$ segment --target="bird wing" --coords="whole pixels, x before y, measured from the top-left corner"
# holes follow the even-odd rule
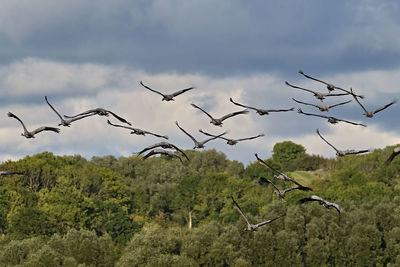
[[[324,118],[329,119],[330,117],[324,115],[316,114],[309,113],[303,112],[301,108],[299,108],[298,111],[298,113],[310,116],[314,116]]]
[[[245,138],[237,139],[235,140],[238,141],[250,140],[255,139],[266,135],[264,134],[260,134],[255,136]]]
[[[282,190],[282,191],[284,194],[290,191],[298,189],[299,190],[305,191],[309,191],[313,189],[307,187],[301,186],[293,186],[295,187],[290,187]]]
[[[115,113],[108,110],[106,111],[111,114],[117,119],[120,121],[129,125],[133,125],[132,124],[123,118],[115,114]]]
[[[227,141],[231,139],[228,139],[220,135],[215,135],[202,131],[204,130],[199,129],[199,132],[205,135],[212,137],[214,137],[212,140],[215,138],[219,138],[223,139]],[[226,131],[225,133],[227,133]]]
[[[255,110],[259,110],[256,108],[252,107],[241,104],[234,101],[232,100],[234,99],[230,98],[230,102],[231,102],[236,105],[246,108],[247,108]]]
[[[300,204],[311,201],[317,201],[321,203],[325,203],[327,202],[323,199],[315,195],[311,195],[313,196],[303,198],[298,201],[298,204]]]
[[[230,140],[228,139],[221,137],[227,133],[228,132],[224,132],[220,134],[205,140],[201,142],[203,145],[208,142],[215,139],[220,138],[227,140]]]
[[[23,174],[22,172],[12,171],[0,171],[0,176],[12,175],[19,174]]]
[[[348,100],[350,101],[347,101],[335,104],[329,105],[328,108],[330,108],[341,105],[346,104],[350,102],[352,102],[352,100]]]
[[[107,122],[110,126],[111,125],[115,127],[117,127],[133,130],[133,131],[136,130],[132,127],[121,125],[114,124],[109,121],[111,120],[107,120]]]
[[[45,96],[45,99],[47,103],[50,107],[57,115],[61,120],[62,122],[63,118],[62,117],[57,111],[49,102],[47,96]]]
[[[286,176],[285,174],[274,168],[258,157],[257,153],[255,153],[255,156],[260,163],[268,168],[269,168],[275,172],[284,176]]]
[[[157,147],[161,146],[162,143],[165,143],[163,142],[159,143],[155,143],[157,144],[150,145],[141,150],[141,151],[135,154],[140,155],[147,151],[151,149],[153,149]]]
[[[21,124],[24,129],[25,132],[29,132],[25,126],[25,125],[19,117],[18,117],[14,114],[10,112],[7,113],[8,117],[11,117],[17,119]]]
[[[322,83],[326,85],[328,85],[328,83],[324,81],[318,79],[310,76],[306,74],[301,70],[298,71],[298,72],[307,78],[318,82]]]
[[[187,132],[181,127],[179,125],[177,121],[175,123],[179,129],[192,139],[192,140],[195,144],[199,142],[191,135]]]
[[[140,131],[144,132],[145,134],[149,134],[154,136],[166,139],[169,139],[169,137],[164,135],[160,135],[155,133],[150,132],[146,130],[142,130],[138,129]]]
[[[185,92],[196,88],[194,87],[188,87],[190,88],[183,89],[175,92],[170,95],[171,97],[175,97]]]
[[[244,214],[237,202],[234,200],[233,196],[231,196],[233,202],[235,206],[239,212],[245,220],[249,226],[250,225],[251,225],[247,218]]]
[[[261,222],[255,225],[256,228],[260,227],[266,224],[268,224],[282,217],[284,217],[284,215],[282,216],[280,216],[263,222]]]
[[[359,150],[357,151],[353,150],[349,150],[343,152],[347,155],[355,154],[359,154],[366,153],[371,151],[370,149],[366,149],[364,150]]]
[[[320,138],[323,140],[337,152],[339,152],[339,150],[330,143],[323,137],[322,136],[319,131],[319,129],[316,130],[316,131]]]
[[[264,111],[271,112],[284,112],[293,111],[294,109],[294,107],[287,109],[270,109]]]
[[[94,115],[94,113],[92,114],[88,113],[90,114],[87,114],[76,117],[71,118],[67,120],[64,120],[68,123],[72,123],[71,122],[79,120],[90,116]]]
[[[311,103],[308,103],[304,102],[294,99],[296,98],[293,98],[291,99],[298,103],[306,105],[315,106],[313,107],[317,107],[319,106]]]
[[[266,178],[262,177],[260,177],[259,182],[261,184],[269,183],[270,184],[279,192],[280,192],[280,191],[274,183],[270,180]]]
[[[196,108],[200,110],[205,113],[205,114],[213,120],[215,119],[208,113],[204,110],[198,106],[192,103],[191,105]]]
[[[242,110],[242,111],[233,112],[225,115],[219,119],[222,121],[226,120],[228,118],[238,115],[242,114],[246,114],[250,111],[246,110]]]
[[[45,131],[52,131],[58,133],[59,133],[60,129],[55,127],[41,126],[43,127],[40,127],[32,131],[31,134],[34,135],[40,132]]]
[[[164,94],[153,89],[145,85],[144,85],[142,81],[140,81],[140,84],[147,89],[160,95],[164,97],[166,96]]]
[[[342,96],[349,95],[349,93],[331,93],[327,94],[322,94],[327,97],[330,96]]]
[[[336,120],[341,121],[354,125],[359,125],[365,127],[367,127],[365,124],[359,123],[354,122],[342,119],[334,118]]]
[[[338,204],[334,203],[326,202],[328,203],[326,203],[328,207],[332,207],[335,208],[338,212],[340,215],[340,208]]]
[[[350,90],[351,94],[356,101],[361,107],[364,111],[364,112],[368,113],[368,112],[358,99],[358,98],[354,93],[351,87]]]
[[[390,164],[395,157],[400,154],[400,149],[399,149],[400,147],[397,147],[397,149],[395,148],[391,154],[385,162],[386,165]]]
[[[89,114],[92,115],[96,115],[98,110],[97,108],[95,109],[91,109],[81,113],[74,115],[70,116],[66,115],[62,115],[66,118],[74,118],[80,116]]]
[[[381,111],[394,104],[398,101],[397,100],[393,100],[393,101],[389,103],[384,106],[373,111],[374,114]]]
[[[316,94],[318,93],[309,89],[304,88],[293,85],[286,81],[285,80],[286,85],[287,85],[293,88],[302,90],[310,92],[314,94]]]

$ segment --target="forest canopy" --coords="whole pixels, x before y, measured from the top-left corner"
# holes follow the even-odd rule
[[[57,156],[48,151],[15,161],[2,162],[0,170],[17,171],[23,174],[0,176],[0,264],[7,266],[79,266],[205,266],[272,266],[278,263],[283,266],[359,266],[400,264],[400,162],[397,158],[389,165],[383,164],[394,148],[377,149],[365,155],[353,155],[332,159],[307,154],[304,147],[288,140],[274,145],[272,156],[265,161],[314,191],[308,192],[298,190],[287,193],[284,200],[277,198],[272,185],[262,186],[257,182],[260,176],[275,182],[277,187],[284,188],[290,186],[287,182],[274,178],[275,174],[255,159],[246,168],[242,163],[230,160],[222,153],[215,150],[185,151],[191,160],[184,164],[178,160],[163,156],[143,160],[139,156],[120,157],[108,156],[86,159],[80,156]],[[231,197],[235,198],[248,218],[254,223],[280,216],[284,217],[253,232],[244,231],[246,223],[233,205]],[[314,203],[297,204],[298,200],[313,194],[340,205],[341,213]]]

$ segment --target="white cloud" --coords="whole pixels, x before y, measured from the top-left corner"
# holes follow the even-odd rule
[[[0,160],[14,159],[47,150],[60,155],[67,154],[80,154],[86,157],[108,154],[127,156],[149,144],[159,141],[156,137],[131,135],[129,130],[111,127],[106,122],[106,118],[97,116],[86,118],[76,122],[69,128],[61,127],[61,133],[39,133],[35,139],[29,140],[19,135],[22,129],[18,121],[6,116],[7,111],[11,111],[21,118],[30,130],[43,125],[56,126],[60,121],[43,99],[26,106],[28,99],[42,99],[46,93],[51,103],[61,114],[72,115],[94,108],[101,107],[108,109],[132,122],[134,127],[169,136],[171,141],[184,149],[193,148],[193,142],[179,130],[174,123],[176,121],[195,137],[201,140],[206,137],[199,133],[198,128],[211,133],[217,133],[227,130],[229,138],[243,138],[265,132],[265,137],[240,143],[234,146],[228,146],[221,140],[208,143],[205,148],[215,148],[224,152],[231,158],[247,163],[253,161],[255,152],[266,157],[270,156],[273,145],[277,142],[288,140],[304,145],[309,153],[333,156],[334,152],[315,134],[315,129],[320,127],[323,135],[340,149],[358,149],[382,147],[400,142],[400,136],[395,131],[389,132],[380,127],[376,118],[367,121],[367,128],[343,124],[331,126],[325,120],[313,119],[291,112],[261,116],[252,111],[248,114],[231,118],[225,121],[222,128],[211,125],[207,116],[189,105],[194,102],[216,117],[241,109],[229,102],[229,96],[246,105],[262,108],[287,108],[295,106],[291,100],[292,96],[305,96],[305,92],[299,92],[284,85],[284,80],[292,80],[277,75],[261,74],[247,76],[218,78],[196,74],[182,75],[171,73],[153,75],[123,66],[109,66],[89,64],[68,64],[37,59],[27,59],[2,67],[0,73],[6,81],[9,91],[6,95],[0,90],[3,104],[0,108],[0,135],[3,140],[8,140],[1,145],[2,156]],[[368,96],[371,105],[379,105],[381,100],[370,97],[384,92],[390,96],[399,93],[390,89],[400,78],[400,70],[386,72],[381,71],[333,75],[329,80],[340,85],[346,83],[357,85],[367,80],[364,93]],[[196,89],[186,92],[170,102],[161,101],[161,96],[143,88],[139,83],[140,79],[156,90],[169,93],[190,86],[196,86]],[[8,104],[7,97],[18,97]],[[110,116],[109,119],[116,123],[120,123]],[[308,85],[312,81],[300,80]],[[378,119],[385,119],[384,112]]]

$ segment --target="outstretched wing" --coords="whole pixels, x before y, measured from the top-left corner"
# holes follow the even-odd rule
[[[239,141],[250,140],[265,136],[265,134],[260,134],[255,136],[244,138],[238,139],[235,141]]]
[[[394,104],[398,101],[397,100],[393,100],[393,101],[389,103],[384,106],[373,111],[374,114],[381,111]]]
[[[196,88],[194,87],[188,87],[190,88],[183,89],[175,92],[171,94],[171,97],[175,97],[185,92]]]
[[[8,117],[11,117],[17,119],[21,124],[25,131],[25,132],[29,132],[25,126],[21,119],[20,119],[14,114],[10,112],[7,113]]]
[[[246,114],[250,111],[246,110],[242,110],[242,111],[233,112],[225,115],[219,119],[221,120],[222,121],[223,121],[231,117],[242,114]]]
[[[353,125],[357,125],[365,127],[367,127],[367,125],[360,123],[358,123],[342,119],[334,118],[336,120],[348,123]]]
[[[314,116],[328,119],[331,117],[323,115],[317,114],[315,114],[303,112],[301,108],[298,108],[297,112],[301,114],[307,115],[310,116]]]
[[[212,140],[216,138],[220,138],[225,140],[227,141],[230,139],[228,139],[224,137],[223,138],[221,134],[219,135],[215,135],[202,131],[204,130],[199,129],[199,132],[203,134],[214,138],[210,139]],[[225,134],[227,133],[226,131]]]
[[[293,187],[290,187],[282,190],[284,194],[285,193],[286,193],[290,191],[298,189],[298,190],[307,191],[312,191],[312,189],[308,187],[302,186],[297,186]]]
[[[62,115],[66,118],[73,118],[84,115],[88,115],[88,114],[92,115],[96,115],[98,110],[97,108],[95,109],[91,109],[81,113],[74,115],[70,116],[66,115]]]
[[[319,197],[315,195],[311,195],[313,196],[303,198],[298,201],[298,204],[301,204],[306,202],[315,201],[319,202],[323,204],[327,203],[326,202],[325,200],[320,197]]]
[[[203,145],[208,142],[212,140],[214,140],[218,138],[223,138],[221,139],[230,140],[223,137],[222,136],[228,133],[226,132],[224,132],[220,134],[210,138],[203,141],[202,142]]]
[[[255,225],[256,228],[260,227],[267,224],[271,223],[276,220],[285,216],[283,215],[263,222],[261,222]]]
[[[164,97],[165,95],[164,94],[153,89],[145,85],[144,85],[142,81],[140,81],[140,84],[147,89],[160,95]]]
[[[319,129],[316,129],[316,131],[320,138],[323,140],[330,146],[338,153],[340,151],[330,143],[323,137],[322,136],[319,131]]]
[[[200,110],[206,114],[207,116],[213,120],[215,119],[208,113],[204,110],[198,106],[192,103],[191,106],[192,106]]]
[[[56,109],[49,103],[47,96],[45,96],[45,100],[50,107],[57,115],[61,120],[63,120],[62,116],[58,113]]]
[[[0,171],[0,176],[14,175],[18,174],[19,175],[23,174],[22,172],[12,171]]]
[[[258,180],[259,184],[264,185],[267,183],[271,184],[275,189],[276,190],[279,192],[280,191],[274,183],[270,180],[266,178],[262,177],[260,177],[259,182]]]
[[[169,137],[167,136],[154,133],[150,132],[146,130],[140,130],[146,134],[152,135],[158,137],[166,139],[169,139]]]
[[[120,121],[129,125],[133,125],[132,124],[123,118],[115,114],[115,113],[108,110],[106,111],[111,114],[117,119]]]
[[[358,99],[357,95],[355,94],[354,93],[352,88],[350,88],[350,90],[351,94],[356,101],[361,107],[364,111],[365,113],[369,113],[368,112]]]
[[[110,126],[111,125],[115,127],[126,128],[124,129],[136,130],[132,127],[129,127],[127,126],[114,124],[109,121],[111,120],[107,120],[107,122]]]
[[[235,206],[241,215],[245,220],[248,225],[251,225],[247,218],[244,214],[237,202],[234,200],[233,196],[231,196],[233,202]]]
[[[337,106],[346,104],[350,102],[352,102],[352,100],[348,100],[350,101],[347,101],[335,104],[329,105],[328,108],[331,108]]]
[[[286,85],[287,85],[293,88],[302,90],[310,92],[314,94],[316,94],[316,92],[309,89],[304,88],[290,84],[289,82],[285,81]]]
[[[41,126],[43,127],[40,127],[32,131],[31,134],[34,135],[40,132],[45,131],[52,131],[58,133],[60,132],[60,129],[55,127]]]
[[[386,165],[390,164],[395,157],[400,154],[400,147],[396,147],[388,158],[385,162]]]
[[[230,98],[230,102],[231,102],[236,105],[239,106],[246,108],[252,109],[255,110],[259,110],[256,108],[252,107],[241,104],[234,101],[232,100],[234,99]]]
[[[177,121],[175,123],[179,129],[183,132],[189,137],[190,137],[195,144],[199,142],[191,135],[181,127],[179,125]]]
[[[291,99],[298,103],[311,106],[317,107],[319,106],[311,103],[308,103],[297,100],[294,98]]]

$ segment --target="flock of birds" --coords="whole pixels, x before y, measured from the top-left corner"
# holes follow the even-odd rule
[[[111,126],[130,130],[130,134],[143,135],[150,135],[168,140],[168,136],[133,127],[131,123],[122,117],[109,110],[102,108],[96,108],[85,111],[75,115],[61,115],[50,103],[46,95],[45,100],[49,107],[54,111],[60,120],[59,126],[70,127],[73,122],[96,115],[109,117],[110,115],[123,124],[117,124],[113,123],[109,120],[106,122]],[[359,104],[367,118],[371,118],[377,113],[398,102],[395,100],[375,110],[368,111],[360,101],[365,96],[356,94],[353,89],[347,90],[308,75],[301,71],[298,72],[307,78],[325,85],[328,90],[327,93],[318,92],[291,84],[286,82],[287,85],[295,89],[311,93],[322,102],[327,98],[342,96],[350,96]],[[210,123],[216,126],[222,127],[224,121],[235,116],[247,114],[249,110],[253,110],[261,116],[276,112],[287,112],[294,111],[294,108],[284,109],[264,109],[253,107],[239,103],[230,98],[230,102],[245,109],[227,114],[218,118],[214,117],[202,108],[192,103],[191,106],[199,110],[210,118]],[[283,199],[288,192],[295,190],[312,191],[312,189],[300,184],[282,172],[274,168],[261,159],[255,154],[257,161],[262,165],[276,173],[274,178],[286,181],[295,185],[284,189],[279,189],[273,181],[263,177],[259,177],[259,185],[265,185],[271,184],[278,198]],[[164,141],[147,146],[136,154],[143,155],[144,160],[155,155],[164,155],[178,158],[181,162],[190,160],[183,150],[171,143]],[[255,139],[264,136],[264,134],[260,134],[244,138],[236,139],[232,139],[225,137],[227,131],[217,134],[211,134],[200,129],[199,132],[208,137],[200,142],[176,122],[175,123],[179,130],[181,131],[193,141],[194,145],[193,149],[199,149],[204,148],[206,143],[218,139],[225,140],[228,145],[234,145],[242,141]],[[21,135],[27,138],[34,138],[36,134],[47,131],[59,133],[61,128],[47,126],[43,126],[33,130],[29,131],[21,119],[9,111],[8,116],[19,121],[23,129]],[[231,197],[234,205],[247,224],[246,230],[255,231],[261,226],[268,224],[284,216],[284,215],[256,224],[251,224],[235,199]],[[334,124],[341,122],[366,127],[365,124],[355,122],[330,116],[312,113],[303,112],[301,108],[298,108],[297,112],[302,115],[319,117],[327,119],[329,123]],[[174,101],[174,98],[188,91],[195,89],[195,87],[191,87],[174,92],[170,94],[165,94],[151,88],[140,81],[140,83],[144,88],[162,96],[162,101]],[[316,132],[321,139],[336,151],[336,155],[340,157],[352,154],[368,153],[371,149],[357,150],[350,149],[344,150],[339,150],[324,138],[318,128]],[[320,197],[315,195],[298,200],[299,204],[316,201],[327,208],[335,208],[340,215],[340,209],[338,204],[329,202]],[[319,109],[322,112],[328,112],[332,108],[348,104],[353,100],[349,100],[329,105],[319,105],[302,101],[292,98],[293,101],[302,105],[312,106]],[[400,153],[400,147],[396,147],[385,163],[390,164],[395,157]],[[7,171],[0,171],[0,176],[24,174],[20,172]],[[334,91],[341,91],[337,93],[331,93]]]

